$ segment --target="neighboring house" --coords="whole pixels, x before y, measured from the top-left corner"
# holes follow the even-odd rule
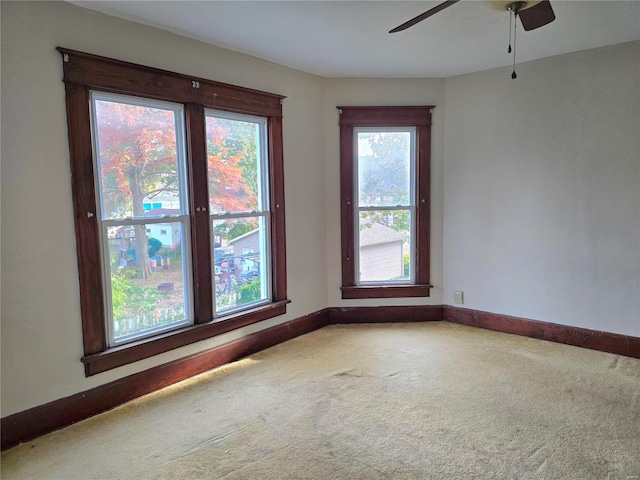
[[[388,227],[378,223],[374,223],[370,226],[359,231],[360,259],[360,281],[364,282],[371,281],[381,281],[395,279],[403,275],[403,247],[404,239],[402,234]]]
[[[154,238],[160,241],[165,248],[177,248],[180,244],[181,235],[179,223],[149,223],[146,228],[148,238]],[[127,248],[133,248],[132,242],[135,236],[135,229],[131,226],[125,226],[118,229],[115,233],[117,238],[127,242]],[[148,217],[158,217],[162,215],[177,215],[181,211],[175,208],[156,208],[144,212],[143,216]]]
[[[259,229],[255,229],[240,236],[228,241],[228,245],[233,246],[234,265],[234,269],[236,276],[245,274],[251,271],[256,271],[259,269],[260,257],[260,240]]]
[[[178,247],[181,242],[181,231],[179,223],[157,223],[153,224],[147,224],[146,229],[147,236],[158,239],[162,244],[163,247],[173,249]],[[149,216],[149,217],[165,215],[175,215],[180,213],[180,209],[158,208],[154,208],[144,213],[144,216]]]

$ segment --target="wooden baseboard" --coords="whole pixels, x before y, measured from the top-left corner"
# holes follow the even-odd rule
[[[463,308],[450,306],[445,306],[443,319],[446,321],[500,332],[513,334],[586,348],[605,352],[618,354],[636,358],[640,358],[640,337],[636,337],[557,324]]]
[[[388,306],[366,307],[333,307],[328,309],[329,313],[329,324],[378,323],[399,323],[410,322],[441,321],[443,318],[443,305],[416,305],[414,306]]]
[[[183,358],[119,379],[107,384],[15,414],[1,419],[1,449],[5,450],[16,445],[98,414],[137,398],[211,369],[239,359],[296,337],[333,324],[420,322],[440,320],[561,343],[633,357],[640,358],[640,338],[567,326],[474,310],[442,305],[417,306],[339,307],[328,308],[270,328],[215,348]]]
[[[211,369],[234,361],[283,342],[326,326],[329,318],[328,310],[324,309],[306,316],[275,326],[209,350],[192,355],[122,378],[101,386],[2,418],[1,423],[1,448],[4,450],[98,414],[137,398]]]

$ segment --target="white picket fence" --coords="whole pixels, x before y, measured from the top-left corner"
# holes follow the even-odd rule
[[[142,331],[159,326],[181,321],[184,320],[184,306],[180,306],[155,309],[154,311],[142,313],[129,318],[119,319],[114,321],[114,337],[118,337]]]

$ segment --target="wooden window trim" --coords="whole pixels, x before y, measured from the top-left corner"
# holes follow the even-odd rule
[[[409,297],[429,297],[432,286],[430,281],[430,208],[431,166],[431,111],[434,106],[362,106],[358,107],[338,106],[340,114],[340,179],[341,225],[342,299],[348,299]],[[397,126],[416,127],[416,191],[417,195],[416,210],[416,243],[415,247],[416,275],[415,283],[406,285],[356,285],[355,266],[354,259],[355,255],[354,208],[355,201],[354,182],[354,127],[395,127]]]
[[[143,66],[58,47],[58,51],[62,54],[65,89],[79,277],[79,284],[82,320],[85,374],[90,376],[286,313],[287,303],[284,184],[282,129],[282,96]],[[92,90],[129,95],[184,104],[191,225],[194,310],[194,324],[116,347],[108,348],[103,291],[103,280],[95,188],[90,110],[90,94]],[[211,249],[201,247],[210,244],[208,207],[205,211],[196,211],[196,206],[209,204],[207,181],[202,172],[206,172],[205,108],[266,117],[269,157],[271,224],[272,303],[213,319],[213,293],[211,273]]]
[[[185,327],[177,330],[173,330],[135,342],[111,348],[95,354],[82,357],[82,361],[85,365],[86,376],[91,376],[130,363],[134,362],[221,334],[264,320],[286,313],[286,305],[291,301],[283,300],[240,312],[202,324]]]

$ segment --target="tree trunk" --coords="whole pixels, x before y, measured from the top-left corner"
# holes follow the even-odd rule
[[[135,248],[137,263],[141,273],[141,278],[146,279],[151,278],[152,272],[149,264],[148,245],[148,239],[146,233],[146,225],[136,225],[134,229],[135,233]],[[144,214],[143,201],[144,195],[141,189],[140,181],[137,168],[132,167],[129,173],[129,181],[131,189],[133,209],[134,217],[139,217]]]
[[[141,278],[146,279],[151,278],[151,268],[149,264],[148,245],[148,241],[146,233],[146,225],[135,225],[135,246],[136,256],[140,270]]]

